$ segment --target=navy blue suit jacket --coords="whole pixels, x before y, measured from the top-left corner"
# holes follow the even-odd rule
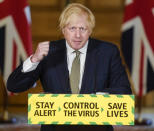
[[[89,94],[99,92],[107,92],[111,94],[131,94],[131,91],[129,82],[124,68],[121,62],[120,54],[118,48],[113,44],[107,42],[101,41],[95,39],[89,38],[89,42],[87,52],[85,64],[85,68],[83,76],[81,89],[80,92],[82,94]],[[24,91],[28,89],[40,78],[43,88],[45,92],[56,93],[60,93],[64,94],[67,93],[71,93],[71,91],[69,83],[69,74],[67,66],[67,58],[65,39],[61,40],[50,42],[50,47],[48,55],[41,61],[36,69],[32,71],[27,73],[23,73],[22,70],[22,65],[21,65],[12,73],[8,79],[7,85],[7,89],[12,92],[20,92]],[[45,126],[44,129],[45,131]]]

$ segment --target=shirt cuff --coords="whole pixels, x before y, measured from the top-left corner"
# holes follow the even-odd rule
[[[40,62],[36,62],[34,63],[30,61],[32,60],[30,60],[32,56],[32,55],[24,61],[23,66],[22,72],[25,73],[32,71],[36,69],[39,63]]]

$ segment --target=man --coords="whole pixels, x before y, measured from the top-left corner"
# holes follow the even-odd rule
[[[102,92],[113,94],[130,94],[131,91],[128,79],[125,71],[121,63],[119,52],[116,46],[110,43],[101,41],[95,39],[89,38],[95,25],[95,20],[94,16],[90,10],[84,6],[80,4],[74,3],[75,4],[70,4],[65,8],[60,17],[60,27],[65,39],[60,40],[51,42],[43,42],[39,44],[34,54],[31,56],[11,74],[8,80],[7,87],[9,91],[16,92],[20,92],[24,91],[28,89],[40,78],[43,88],[45,92],[56,93],[68,94],[73,93],[89,94],[93,93]],[[43,125],[41,128],[42,131],[58,131],[65,130],[69,131],[80,130],[102,130],[111,131],[113,130],[112,126],[63,126]]]

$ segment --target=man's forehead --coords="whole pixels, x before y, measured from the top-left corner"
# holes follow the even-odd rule
[[[79,13],[75,13],[71,14],[68,18],[68,19],[73,18],[78,19],[82,17],[83,18],[87,19],[87,14],[83,13],[77,14]]]
[[[72,14],[68,19],[68,25],[73,26],[73,25],[76,26],[74,25],[88,26],[88,23],[87,16],[83,14],[79,15],[75,14]]]

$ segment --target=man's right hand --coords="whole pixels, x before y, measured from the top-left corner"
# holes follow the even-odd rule
[[[39,43],[35,52],[31,58],[31,61],[32,63],[39,62],[46,56],[47,56],[47,55],[49,51],[49,41],[45,42],[43,42]]]

